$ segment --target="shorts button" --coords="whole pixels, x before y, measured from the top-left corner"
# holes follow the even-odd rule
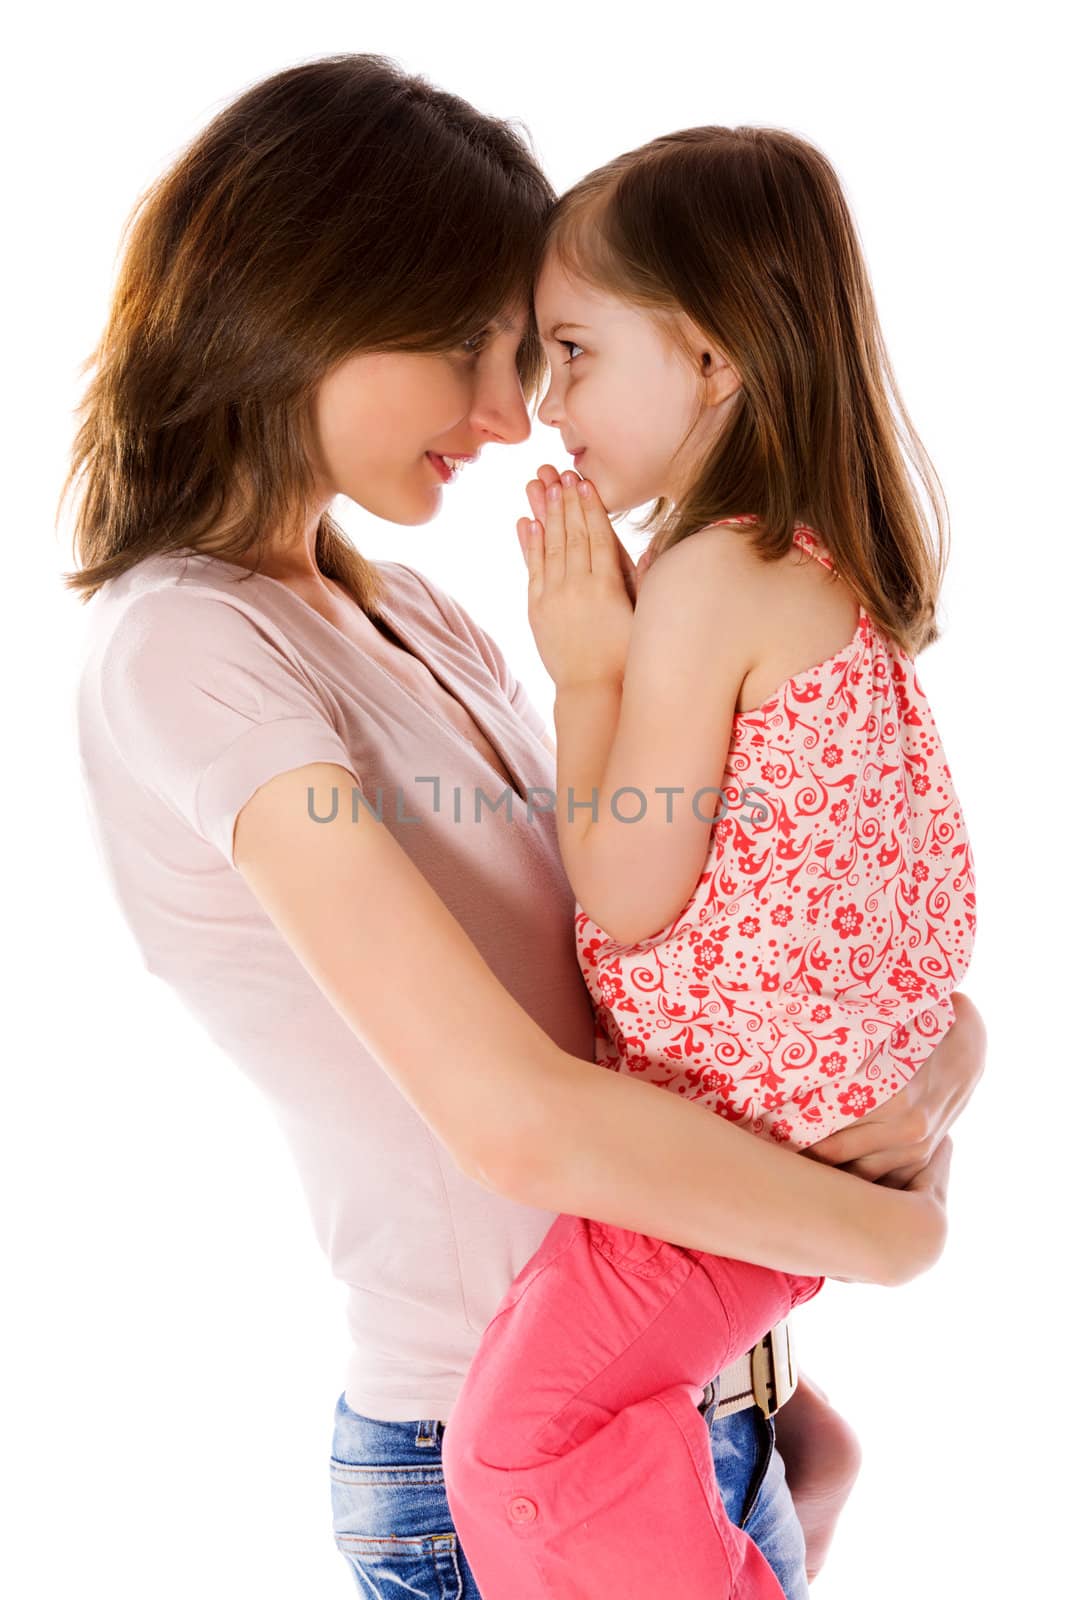
[[[530,1499],[523,1497],[516,1497],[509,1504],[509,1514],[515,1522],[529,1522],[535,1519],[538,1513],[536,1504]]]

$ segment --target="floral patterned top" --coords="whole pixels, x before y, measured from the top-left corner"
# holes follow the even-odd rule
[[[757,709],[736,715],[705,869],[688,903],[669,925],[634,945],[616,943],[579,907],[574,924],[579,961],[596,1010],[596,1060],[698,1101],[765,1137],[802,1149],[873,1110],[900,1089],[955,1020],[949,996],[969,967],[975,932],[975,880],[970,842],[933,716],[916,676],[913,658],[877,627],[861,606],[853,638],[839,653],[791,678]],[[793,540],[832,571],[833,563],[820,535],[798,523]]]

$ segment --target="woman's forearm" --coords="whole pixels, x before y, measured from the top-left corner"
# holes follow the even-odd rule
[[[928,1194],[881,1187],[766,1141],[720,1117],[706,1107],[559,1051],[547,1064],[541,1059],[526,1126],[492,1167],[472,1173],[484,1185],[521,1203],[637,1230],[671,1242],[795,1273],[887,1284],[903,1283],[934,1263],[944,1246],[944,1212]]]
[[[535,1206],[626,1226],[670,1241],[792,1271],[881,1282],[903,1281],[930,1264],[939,1251],[938,1208],[926,1195],[875,1185],[766,1142],[726,1122],[711,1110],[562,1051],[501,984],[467,934],[386,828],[371,815],[356,827],[308,827],[307,794],[318,782],[334,784],[352,776],[334,763],[312,763],[270,779],[244,806],[235,825],[234,848],[238,870],[313,979],[464,1171],[490,1188]]]

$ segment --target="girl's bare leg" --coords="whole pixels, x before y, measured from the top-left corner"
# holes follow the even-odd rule
[[[811,1581],[823,1567],[837,1521],[859,1473],[862,1456],[859,1438],[844,1418],[831,1406],[824,1393],[801,1372],[795,1393],[775,1415],[776,1445],[784,1461],[788,1486],[805,1536],[807,1578]]]

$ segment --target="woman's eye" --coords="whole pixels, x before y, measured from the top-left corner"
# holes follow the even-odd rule
[[[465,354],[477,355],[483,349],[489,337],[488,330],[484,330],[464,341],[461,347]]]
[[[572,341],[562,339],[557,341],[565,347],[573,350],[582,350],[581,346]],[[572,355],[564,364],[570,364],[575,359]]]

